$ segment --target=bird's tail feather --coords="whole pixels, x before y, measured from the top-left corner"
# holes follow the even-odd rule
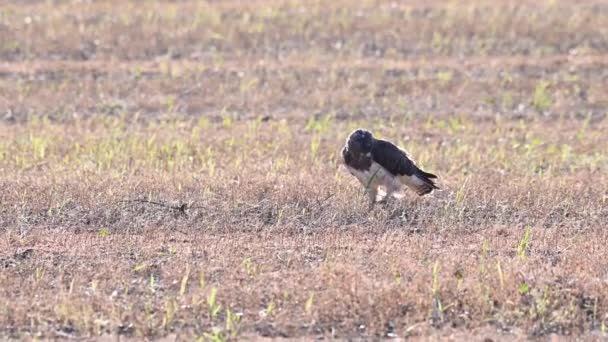
[[[429,193],[435,189],[439,189],[439,187],[434,183],[432,179],[436,179],[437,177],[436,175],[422,171],[419,169],[415,172],[414,176],[419,180],[414,187],[416,193],[421,196]]]
[[[419,169],[418,170],[417,174],[418,173],[426,177],[427,178],[432,179],[436,179],[437,177],[437,176],[431,173],[428,173]]]

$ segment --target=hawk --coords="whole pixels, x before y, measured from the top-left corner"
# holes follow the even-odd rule
[[[342,151],[342,155],[347,169],[353,175],[362,183],[368,193],[370,199],[373,205],[383,191],[385,199],[390,196],[399,197],[404,185],[410,188],[420,196],[427,194],[438,188],[433,181],[438,176],[426,172],[417,167],[408,157],[407,153],[389,141],[377,139],[368,131],[364,129],[357,129],[350,134]]]

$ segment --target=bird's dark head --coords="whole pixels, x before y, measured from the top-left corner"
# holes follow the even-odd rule
[[[373,143],[374,139],[372,133],[364,129],[358,129],[351,133],[348,139],[347,143],[349,151],[355,154],[366,154],[372,151]]]

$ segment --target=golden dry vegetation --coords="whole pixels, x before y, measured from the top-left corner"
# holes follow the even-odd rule
[[[217,341],[260,338],[483,338],[509,340],[562,335],[597,339],[608,338],[608,120],[608,4],[603,1],[435,1],[158,1],[27,1],[0,1],[0,336],[7,338],[170,338]],[[369,209],[360,185],[340,165],[340,149],[351,129],[363,127],[406,148],[424,168],[439,175],[441,191],[419,198],[411,193],[403,200]]]

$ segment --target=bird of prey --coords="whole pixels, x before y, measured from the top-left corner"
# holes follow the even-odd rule
[[[438,188],[433,181],[437,177],[433,174],[425,172],[416,166],[413,161],[409,159],[407,153],[389,141],[377,139],[366,129],[357,129],[350,134],[342,151],[342,155],[347,169],[363,184],[373,205],[378,199],[383,200],[391,196],[400,197],[404,185],[410,188],[420,196],[427,194]]]

